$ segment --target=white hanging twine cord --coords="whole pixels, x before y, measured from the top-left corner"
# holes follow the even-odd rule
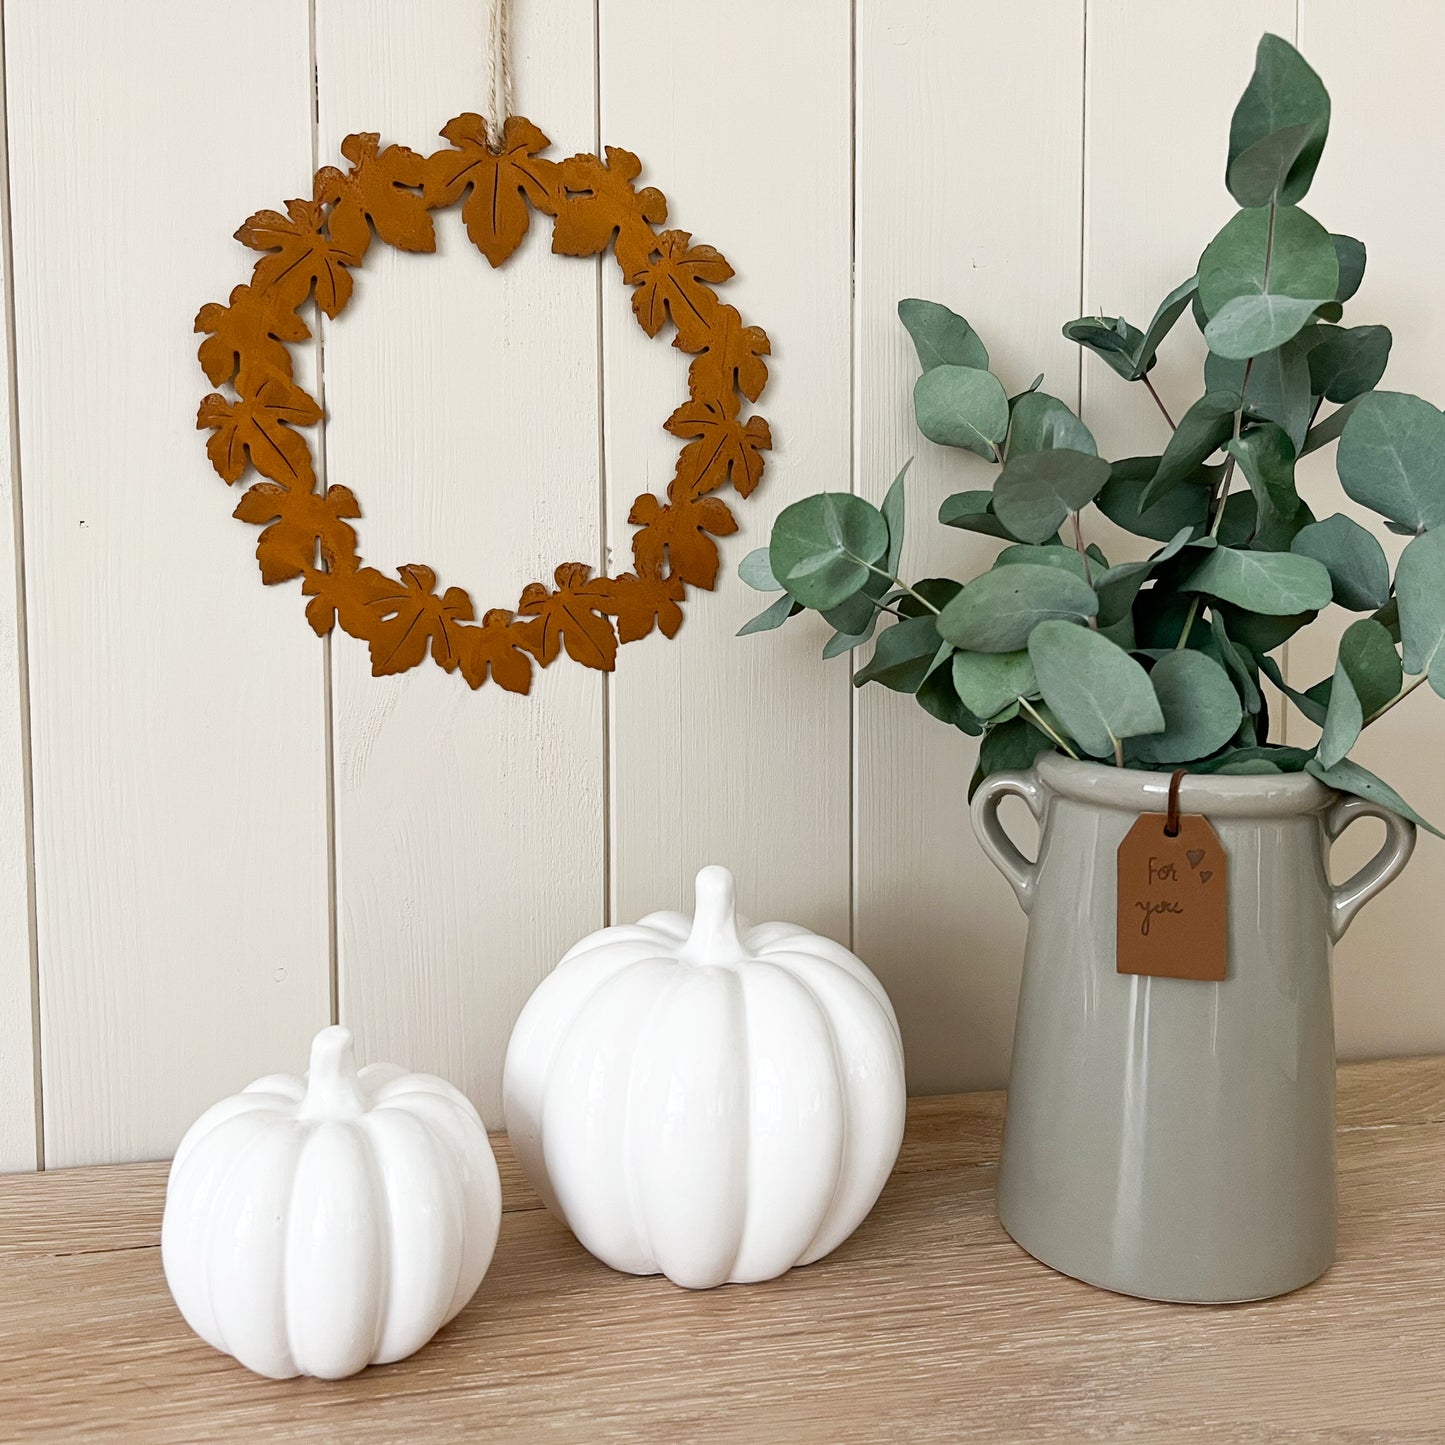
[[[511,115],[513,86],[510,49],[510,0],[489,0],[489,13],[487,59],[487,120],[489,143],[494,152],[501,150],[504,122]]]

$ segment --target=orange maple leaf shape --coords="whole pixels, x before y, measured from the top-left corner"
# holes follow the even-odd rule
[[[287,382],[272,378],[261,385],[255,396],[230,401],[216,392],[203,398],[197,413],[197,429],[213,431],[206,450],[214,468],[230,484],[245,474],[248,458],[261,474],[288,487],[310,490],[315,481],[308,441],[292,427],[311,425],[321,420],[322,410],[308,394]]]
[[[767,366],[760,358],[770,354],[770,342],[765,332],[757,326],[742,327],[740,313],[730,305],[721,304],[716,308],[709,340],[689,369],[690,396],[695,400],[723,400],[734,388],[751,401],[756,401],[767,381]]]
[[[354,554],[342,558],[328,559],[329,571],[312,570],[305,575],[302,591],[310,599],[305,610],[307,621],[318,636],[325,637],[338,623],[347,634],[358,637],[369,637],[371,622],[367,609],[371,602],[394,596],[398,583],[375,568],[356,566]]]
[[[197,353],[204,372],[213,385],[225,385],[235,377],[237,391],[252,394],[268,376],[291,380],[293,363],[286,344],[308,339],[311,333],[305,321],[273,296],[264,294],[244,284],[233,288],[228,304],[208,303],[197,314],[194,331],[207,334]]]
[[[619,642],[607,615],[612,581],[604,576],[589,581],[590,567],[576,562],[559,565],[554,571],[555,592],[539,581],[525,586],[517,611],[536,618],[535,652],[544,667],[557,657],[560,645],[573,660],[604,671],[613,671]]]
[[[711,245],[692,245],[690,232],[669,229],[657,237],[654,255],[627,274],[626,280],[637,287],[631,304],[639,323],[649,336],[655,336],[669,315],[678,333],[674,343],[682,351],[697,352],[708,343],[719,302],[707,283],[723,283],[735,274],[725,257]]]
[[[270,253],[256,263],[252,284],[258,290],[271,294],[280,303],[294,310],[306,301],[314,285],[317,304],[326,315],[334,318],[351,297],[352,279],[347,267],[361,265],[362,256],[333,240],[324,230],[326,206],[323,201],[288,200],[286,217],[273,210],[261,210],[250,217],[234,235],[249,248]]]
[[[624,274],[644,266],[656,242],[650,223],[662,224],[667,218],[667,202],[661,192],[650,186],[638,192],[631,184],[642,171],[641,162],[635,154],[612,146],[605,147],[606,162],[591,154],[576,155],[558,163],[564,191],[571,193],[557,210],[552,240],[553,253],[585,257],[603,252],[617,234],[615,257]]]
[[[623,573],[613,580],[602,609],[617,619],[619,642],[628,643],[647,637],[655,627],[668,638],[674,637],[684,621],[680,604],[686,593],[681,579],[670,576],[639,576],[632,573]]]
[[[340,151],[352,164],[348,173],[328,165],[317,172],[314,185],[316,198],[328,204],[327,229],[332,241],[344,251],[363,258],[370,246],[372,226],[383,241],[406,252],[432,252],[436,246],[433,222],[421,193],[426,161],[408,147],[393,145],[380,151],[378,133],[359,133],[346,136]]]
[[[746,499],[759,482],[765,464],[761,452],[772,448],[771,428],[762,416],[751,416],[745,425],[738,420],[736,397],[730,397],[728,402],[704,401],[688,402],[677,408],[664,424],[665,430],[678,437],[696,438],[681,450],[678,463],[678,476],[687,480],[687,495],[695,497],[715,489],[730,480],[735,490]]]
[[[365,603],[367,609],[377,621],[369,643],[374,675],[380,676],[403,672],[423,661],[430,641],[432,659],[449,673],[457,668],[460,624],[472,621],[473,609],[469,595],[461,588],[451,587],[439,598],[434,592],[436,576],[433,570],[419,563],[399,567],[400,582],[393,584],[388,592]]]
[[[518,624],[507,609],[492,609],[485,614],[480,627],[474,626],[458,629],[457,648],[461,671],[469,686],[475,689],[484,684],[489,671],[493,680],[505,690],[523,695],[529,692],[532,679],[533,665],[529,633],[534,624]]]
[[[469,191],[461,213],[469,237],[495,269],[508,259],[524,239],[530,223],[530,204],[545,208],[556,186],[556,164],[538,156],[551,142],[534,124],[518,116],[505,121],[501,153],[488,148],[486,122],[477,113],[466,113],[449,121],[440,133],[455,149],[437,151],[427,159],[425,180],[427,203],[433,207],[451,205]]]
[[[670,574],[688,584],[707,590],[713,589],[719,565],[718,549],[710,536],[725,536],[736,532],[738,525],[726,505],[714,496],[695,501],[675,497],[669,487],[669,505],[663,505],[650,493],[644,493],[634,502],[627,521],[644,528],[633,537],[633,549],[640,576],[660,576],[665,552]]]
[[[294,491],[270,482],[256,484],[246,492],[232,514],[236,519],[259,525],[269,523],[258,539],[256,552],[264,584],[271,585],[302,576],[317,566],[317,552],[331,561],[339,554],[355,551],[356,533],[343,519],[361,517],[361,510],[351,490],[343,486],[331,486],[324,495]]]

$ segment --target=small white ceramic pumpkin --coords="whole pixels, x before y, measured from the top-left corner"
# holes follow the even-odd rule
[[[350,1031],[332,1026],[315,1036],[307,1077],[266,1076],[205,1112],[183,1137],[170,1173],[162,1230],[162,1256],[167,1282],[186,1322],[207,1342],[264,1376],[337,1378],[414,1353],[469,1301],[488,1268],[500,1229],[501,1199],[497,1166],[482,1122],[467,1098],[442,1079],[381,1063],[356,1071]]]
[[[688,1288],[764,1280],[822,1257],[848,1237],[871,1209],[898,1155],[905,1114],[904,1056],[894,1012],[879,982],[849,950],[799,927],[777,922],[738,930],[731,873],[713,865],[697,874],[695,918],[667,911],[595,933],[575,946],[529,999],[512,1034],[505,1067],[504,1106],[512,1144],[528,1178],[589,1251],[619,1271],[662,1274]]]

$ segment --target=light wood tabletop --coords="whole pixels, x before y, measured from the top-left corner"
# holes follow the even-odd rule
[[[1004,1097],[997,1093],[913,1100],[899,1167],[870,1219],[833,1256],[770,1283],[689,1294],[660,1279],[622,1277],[587,1256],[521,1181],[504,1139],[497,1139],[507,1207],[493,1267],[470,1306],[413,1358],[339,1382],[261,1380],[199,1342],[174,1311],[162,1275],[157,1241],[167,1166],[153,1163],[0,1178],[0,1438],[441,1440],[913,1440],[1384,1441],[1445,1439],[1445,1060],[1412,1059],[1344,1066],[1338,1108],[1341,1221],[1339,1262],[1320,1282],[1278,1301],[1224,1307],[1168,1306],[1108,1294],[1058,1275],[1026,1256],[999,1228],[992,1196]]]

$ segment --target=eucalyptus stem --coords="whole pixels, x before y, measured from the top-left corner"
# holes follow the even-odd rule
[[[1083,538],[1080,512],[1076,510],[1070,513],[1075,549],[1081,560],[1086,583],[1092,590],[1093,586],[1092,570]],[[1098,630],[1097,616],[1089,616],[1088,626],[1094,631]]]
[[[1113,738],[1114,752],[1114,759],[1116,767],[1123,769],[1125,765],[1123,754],[1122,741],[1118,738]]]
[[[1366,718],[1362,724],[1362,728],[1369,725],[1387,713],[1422,684],[1427,681],[1428,675],[1423,673],[1403,685],[1399,692]]]
[[[1020,696],[1018,700],[1022,709],[1027,712],[1041,730],[1054,741],[1061,750],[1076,761],[1080,761],[1079,756],[1049,724],[1025,697]]]
[[[861,558],[856,558],[859,562],[876,575],[886,578],[905,593],[912,597],[921,605],[936,616],[940,614],[941,610],[903,581],[885,570],[867,562],[863,562]]]
[[[1156,389],[1146,373],[1140,377],[1159,410],[1172,430],[1177,430],[1177,425],[1174,421]]]

